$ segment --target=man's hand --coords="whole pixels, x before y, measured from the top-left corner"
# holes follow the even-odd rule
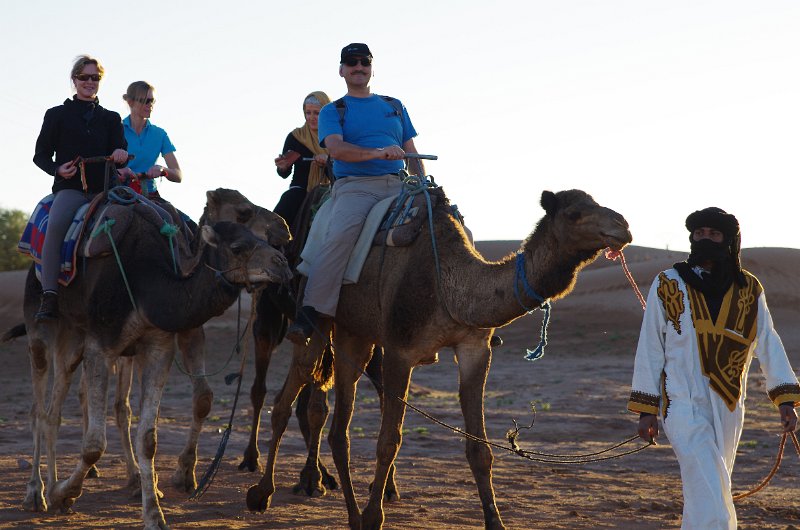
[[[328,155],[323,153],[324,154],[318,154],[313,157],[313,163],[323,168],[326,164],[328,159]]]
[[[647,414],[640,417],[638,425],[638,434],[643,440],[649,443],[654,443],[659,433],[658,420],[657,415]]]
[[[395,145],[391,145],[386,147],[376,149],[377,156],[375,158],[381,159],[394,160],[401,160],[405,158],[405,151],[399,146]]]
[[[779,407],[781,422],[784,432],[789,433],[794,432],[797,428],[798,417],[793,405],[794,404],[788,403],[786,404],[781,404]]]

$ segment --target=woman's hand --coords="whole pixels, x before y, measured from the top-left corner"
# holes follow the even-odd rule
[[[165,168],[159,165],[155,165],[151,167],[145,172],[150,179],[154,179],[162,176]]]
[[[57,175],[65,179],[70,179],[76,174],[77,170],[75,166],[75,160],[67,162],[59,166],[57,170]]]
[[[328,159],[328,155],[323,153],[324,154],[318,154],[313,157],[313,162],[317,165],[323,167],[327,164]]]
[[[282,171],[287,171],[301,156],[300,154],[294,151],[290,150],[285,153],[280,155],[275,159],[275,163],[278,169]]]
[[[128,151],[121,149],[115,149],[110,156],[111,160],[117,164],[125,164],[128,160]]]

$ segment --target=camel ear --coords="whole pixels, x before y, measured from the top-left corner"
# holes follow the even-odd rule
[[[218,246],[218,239],[217,235],[215,231],[211,226],[207,225],[203,225],[201,231],[202,229],[202,236],[204,241],[211,246],[215,248]]]
[[[543,191],[541,198],[541,205],[544,210],[549,217],[554,217],[556,213],[558,206],[558,201],[556,196],[553,192],[547,191]]]
[[[206,192],[207,200],[207,204],[216,204],[217,202],[217,196],[216,198],[217,192],[214,190],[210,190]]]

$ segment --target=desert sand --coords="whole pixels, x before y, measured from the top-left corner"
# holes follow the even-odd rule
[[[574,293],[554,304],[545,357],[535,362],[524,361],[525,350],[537,345],[542,316],[538,311],[498,331],[506,343],[495,349],[486,391],[485,412],[490,440],[503,445],[514,420],[526,425],[531,421],[531,402],[537,410],[533,429],[521,431],[518,441],[522,449],[571,454],[594,452],[635,435],[636,416],[625,411],[642,309],[618,263],[601,257],[580,275]],[[622,458],[582,465],[544,464],[527,460],[505,450],[494,449],[494,483],[499,510],[508,529],[571,529],[582,528],[657,529],[679,528],[682,508],[678,464],[663,434],[658,445]],[[346,528],[346,509],[339,489],[317,498],[292,495],[291,489],[306,458],[303,442],[294,417],[284,437],[277,467],[277,491],[266,513],[247,512],[244,493],[260,476],[236,469],[247,441],[250,411],[249,392],[253,371],[251,339],[244,347],[245,377],[230,438],[220,470],[206,495],[194,501],[168,483],[175,460],[186,439],[191,390],[187,378],[173,367],[162,402],[157,460],[164,513],[172,529],[207,528],[251,529]],[[140,500],[127,497],[119,437],[109,408],[108,449],[99,464],[102,477],[88,480],[72,514],[28,513],[20,508],[30,474],[31,437],[28,420],[31,393],[26,341],[22,338],[0,348],[0,528],[121,529],[141,528]],[[406,413],[405,434],[397,463],[401,500],[386,504],[386,528],[478,529],[484,526],[476,488],[464,455],[464,441],[458,436],[410,410]],[[796,370],[800,367],[800,249],[756,248],[743,251],[743,265],[762,280],[775,323]],[[235,398],[235,386],[225,386],[224,375],[238,371],[242,358],[236,355],[226,364],[236,343],[237,315],[235,306],[206,325],[209,374],[216,401],[201,438],[198,477],[203,473],[216,452]],[[755,362],[748,381],[748,413],[733,480],[735,493],[749,489],[767,474],[776,455],[780,437],[777,413],[765,396],[764,380]],[[800,459],[789,446],[781,468],[767,488],[737,504],[741,529],[800,529]],[[415,369],[410,402],[447,423],[462,426],[457,396],[457,372],[451,352],[444,350],[438,364]],[[372,475],[379,416],[378,402],[370,382],[361,380],[352,428],[352,466],[356,490],[363,505]],[[58,448],[60,475],[67,475],[77,462],[80,444],[80,414],[75,383],[64,408]],[[656,273],[685,258],[685,254],[631,246],[625,253],[634,277],[645,295]],[[0,331],[21,322],[21,301],[25,272],[0,273]],[[285,376],[290,355],[288,344],[279,346],[269,370],[267,403],[271,403]],[[477,245],[487,258],[496,259],[515,249],[518,241],[497,241]],[[269,432],[269,410],[263,412],[261,445],[263,464]],[[335,469],[325,440],[322,457],[331,470]],[[242,326],[249,313],[249,296],[243,296]]]

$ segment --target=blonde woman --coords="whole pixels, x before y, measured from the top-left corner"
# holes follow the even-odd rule
[[[145,81],[137,81],[130,84],[123,98],[130,108],[130,115],[123,120],[124,133],[128,144],[128,151],[136,157],[128,165],[130,172],[125,171],[122,175],[130,177],[134,174],[146,174],[147,178],[140,181],[140,193],[149,198],[160,198],[155,178],[165,177],[170,181],[178,183],[182,182],[182,173],[175,154],[176,149],[165,130],[151,123],[150,118],[155,104],[154,87]],[[163,164],[157,164],[159,157],[163,158]]]

